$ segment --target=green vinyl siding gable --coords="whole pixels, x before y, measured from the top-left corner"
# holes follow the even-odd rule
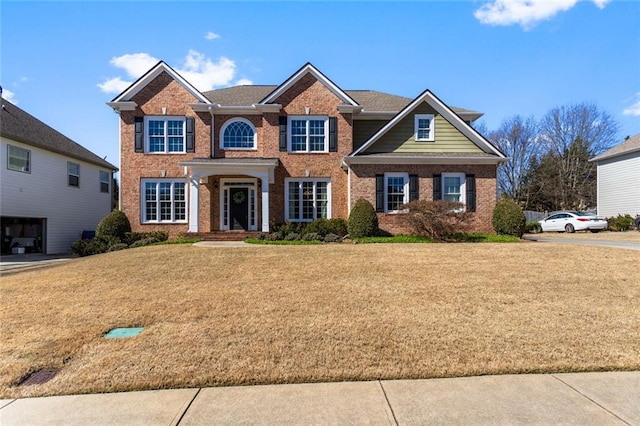
[[[388,120],[354,120],[353,129],[353,151],[357,150],[379,130],[386,124],[388,123]]]
[[[423,103],[416,108],[409,114],[401,120],[370,147],[366,149],[366,153],[450,153],[473,152],[484,152],[480,148],[471,141],[442,116],[435,111],[429,104]],[[431,142],[422,141],[418,142],[415,139],[414,130],[414,118],[416,114],[434,114],[435,126],[435,141]],[[356,139],[354,135],[354,144]]]

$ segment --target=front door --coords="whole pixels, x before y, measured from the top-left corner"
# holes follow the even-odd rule
[[[235,230],[249,230],[249,215],[248,188],[230,188],[230,229]]]

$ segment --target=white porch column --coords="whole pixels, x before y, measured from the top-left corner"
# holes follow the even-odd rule
[[[268,174],[261,177],[262,201],[262,232],[269,232],[269,178]]]
[[[200,183],[199,180],[199,176],[192,176],[188,179],[190,180],[189,203],[189,225],[188,232],[199,232],[199,187]]]

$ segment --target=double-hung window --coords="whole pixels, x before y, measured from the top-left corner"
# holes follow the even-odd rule
[[[108,193],[109,191],[109,173],[104,171],[100,171],[99,173],[100,185],[100,192],[104,193]]]
[[[285,214],[287,221],[296,222],[303,222],[312,221],[316,219],[331,217],[330,188],[330,179],[302,179],[290,178],[286,179],[285,188],[286,209]]]
[[[415,133],[415,141],[435,141],[434,120],[434,114],[416,114],[414,119]]]
[[[409,202],[409,175],[406,173],[386,173],[384,176],[385,183],[384,184],[384,188],[385,212],[390,213],[395,213],[404,211],[401,206]]]
[[[185,117],[163,117],[153,116],[151,117],[145,117],[147,141],[146,148],[148,153],[185,153]]]
[[[71,186],[75,187],[79,187],[80,171],[80,165],[76,163],[71,162],[67,162],[68,185]]]
[[[328,117],[316,116],[291,116],[289,119],[289,152],[329,152],[328,146],[329,122]]]
[[[465,203],[465,174],[461,173],[442,173],[442,198],[446,201]]]
[[[167,222],[171,223],[180,222],[186,222],[187,218],[186,213],[186,182],[183,180],[164,179],[154,180],[143,179],[142,184],[142,189],[143,193],[141,210],[143,223],[152,223]]]
[[[30,152],[29,150],[11,145],[7,145],[7,165],[8,169],[21,172],[30,173]]]

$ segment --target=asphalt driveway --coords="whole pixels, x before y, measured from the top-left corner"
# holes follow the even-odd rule
[[[530,241],[565,244],[584,245],[588,245],[618,248],[640,251],[640,232],[637,232],[637,239],[632,238],[624,239],[617,238],[616,234],[612,234],[610,238],[604,235],[596,234],[562,234],[554,233],[528,234],[523,237],[523,239]]]

